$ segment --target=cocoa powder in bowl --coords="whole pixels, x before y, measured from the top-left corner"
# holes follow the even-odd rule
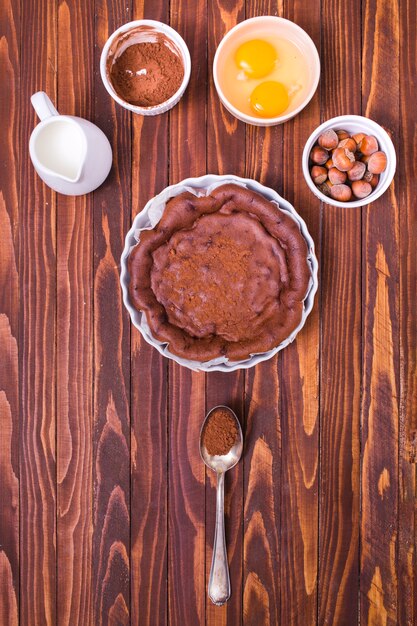
[[[119,45],[118,49],[111,59],[108,71],[111,82],[116,93],[125,101],[136,106],[145,107],[151,107],[163,103],[176,93],[181,85],[184,75],[184,66],[180,52],[172,41],[163,34],[151,31],[147,38],[146,34],[150,30],[141,32],[139,38],[131,33],[124,45]]]
[[[203,444],[210,455],[223,455],[227,454],[236,442],[238,437],[238,429],[235,418],[231,414],[226,408],[217,408],[209,416],[203,430]]]

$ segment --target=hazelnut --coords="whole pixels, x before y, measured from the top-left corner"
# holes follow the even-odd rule
[[[368,135],[366,135],[362,140],[359,145],[359,148],[361,152],[365,155],[370,155],[377,151],[378,151],[379,148],[377,140],[374,136]]]
[[[379,176],[378,174],[374,174],[368,170],[367,169],[363,177],[363,180],[370,183],[372,188],[376,187],[379,181]]]
[[[342,171],[341,171],[335,167],[333,167],[328,170],[328,176],[330,181],[333,185],[337,185],[345,182],[346,180],[346,173]]]
[[[353,138],[356,143],[358,147],[359,146],[362,140],[366,136],[365,133],[364,133],[360,132],[362,133],[357,133],[353,135],[352,136],[352,140]]]
[[[330,194],[333,199],[343,202],[346,202],[350,200],[352,196],[352,192],[350,187],[345,184],[335,184],[330,190]]]
[[[311,160],[316,164],[321,165],[325,163],[328,160],[329,156],[328,151],[321,147],[317,145],[316,144],[311,151],[310,156]]]
[[[328,170],[329,169],[333,167],[334,167],[333,161],[332,158],[331,158],[326,161],[325,166]]]
[[[328,129],[321,134],[318,139],[318,144],[323,148],[329,150],[337,147],[339,139],[335,131],[331,129]]]
[[[366,169],[366,164],[360,161],[355,161],[352,168],[349,170],[347,175],[350,181],[356,181],[362,179],[365,173]]]
[[[370,158],[370,155],[362,155],[360,159],[363,163],[367,164]]]
[[[332,157],[334,165],[338,169],[342,171],[347,171],[351,169],[355,161],[354,155],[351,151],[346,148],[337,148],[333,151]]]
[[[340,129],[336,131],[339,141],[350,138],[350,134],[345,130]]]
[[[331,188],[333,187],[332,183],[328,180],[323,183],[319,185],[317,185],[318,188],[324,195],[329,196],[331,195]]]
[[[314,165],[311,170],[311,175],[313,182],[317,185],[324,183],[326,181],[328,174],[328,172],[326,168],[322,166],[316,165]]]
[[[348,138],[341,140],[338,145],[338,147],[344,147],[354,153],[357,149],[357,145],[353,138]]]
[[[379,181],[379,176],[378,174],[374,174],[373,173],[372,178],[369,182],[373,190],[376,187]]]
[[[371,155],[367,164],[368,170],[373,174],[379,174],[385,170],[387,165],[387,158],[385,153],[381,151],[377,151]]]
[[[352,191],[355,197],[359,199],[360,199],[367,197],[372,191],[372,189],[371,184],[363,180],[357,180],[359,181],[354,181],[352,184]]]

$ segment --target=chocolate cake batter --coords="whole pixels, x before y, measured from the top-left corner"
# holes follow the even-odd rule
[[[153,230],[141,232],[140,241],[129,256],[130,296],[134,307],[145,312],[153,337],[169,344],[170,352],[185,358],[206,361],[223,355],[232,360],[247,359],[251,354],[267,351],[275,347],[295,329],[301,320],[303,304],[310,278],[310,270],[307,260],[307,246],[297,223],[288,215],[257,193],[232,184],[217,187],[210,195],[198,198],[191,193],[185,192],[170,200],[160,221]]]
[[[110,69],[110,79],[115,90],[122,99],[131,104],[144,107],[154,106],[162,103],[169,99],[180,88],[184,75],[184,66],[179,54],[172,50],[161,35],[155,42],[148,41],[130,45],[115,59]]]

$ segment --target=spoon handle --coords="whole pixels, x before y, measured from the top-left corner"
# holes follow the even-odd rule
[[[229,598],[231,593],[230,584],[225,535],[224,514],[224,486],[225,472],[217,472],[217,479],[216,508],[216,522],[212,561],[209,581],[208,592],[210,598],[215,605],[223,605]]]

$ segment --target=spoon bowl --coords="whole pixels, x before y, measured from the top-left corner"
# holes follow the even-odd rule
[[[203,423],[200,433],[200,455],[206,466],[216,472],[217,478],[216,501],[216,522],[212,561],[208,589],[208,594],[212,602],[216,605],[222,605],[230,598],[231,590],[226,545],[224,519],[224,482],[225,472],[234,467],[240,459],[243,449],[243,436],[240,424],[234,412],[228,406],[220,405],[210,410]],[[213,413],[219,409],[228,413],[236,422],[237,430],[236,441],[227,453],[222,455],[210,455],[204,443],[204,430]]]

